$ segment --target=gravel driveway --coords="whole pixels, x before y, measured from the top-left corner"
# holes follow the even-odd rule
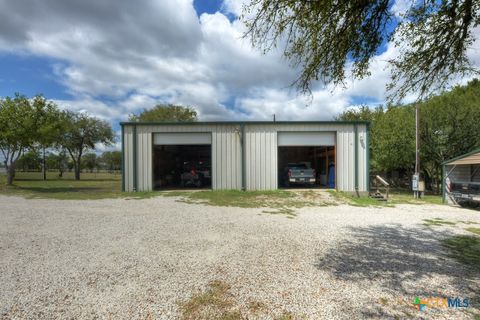
[[[441,218],[451,221],[480,222],[480,212],[444,206],[424,205],[405,205],[394,208],[362,208],[347,206],[316,207],[300,209],[295,219],[264,213],[259,209],[215,207],[177,202],[175,198],[159,197],[141,200],[118,199],[86,201],[30,200],[14,197],[0,196],[0,318],[117,318],[167,319],[180,317],[179,303],[206,289],[210,281],[219,280],[228,284],[236,308],[248,319],[274,318],[284,314],[303,319],[390,318],[397,317],[474,318],[471,312],[478,312],[478,305],[462,310],[429,308],[421,313],[412,306],[414,297],[465,297],[478,300],[480,289],[480,274],[449,258],[439,240],[454,234],[466,234],[464,225],[426,227],[422,219]]]

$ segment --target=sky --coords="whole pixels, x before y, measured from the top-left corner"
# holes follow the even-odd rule
[[[291,68],[278,49],[263,55],[242,37],[245,27],[236,17],[240,14],[243,0],[153,0],[131,1],[101,0],[0,0],[0,96],[12,96],[16,92],[30,96],[40,93],[57,103],[60,108],[86,112],[110,122],[115,130],[119,132],[119,122],[127,119],[129,114],[136,113],[160,103],[172,103],[196,107],[202,121],[223,120],[269,120],[275,114],[277,120],[329,120],[348,108],[364,104],[374,106],[385,102],[385,85],[390,79],[386,61],[397,54],[396,49],[387,42],[371,63],[371,77],[360,81],[347,80],[345,88],[325,87],[319,84],[314,86],[312,97],[303,96],[290,86],[298,75],[298,70]],[[398,0],[392,8],[397,15],[409,0]]]

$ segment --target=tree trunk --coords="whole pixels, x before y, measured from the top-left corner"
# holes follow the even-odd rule
[[[75,168],[75,180],[80,180],[80,168],[78,164]]]
[[[75,180],[80,180],[81,163],[81,156],[79,156],[76,162],[75,171]]]
[[[7,171],[7,184],[12,186],[15,175],[15,166],[12,164],[8,166]]]
[[[46,173],[46,160],[45,147],[43,147],[43,179],[44,181],[47,180]]]

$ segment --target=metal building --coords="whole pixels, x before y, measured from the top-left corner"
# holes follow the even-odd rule
[[[125,122],[121,123],[122,133],[123,178],[122,185],[124,191],[147,191],[166,188],[170,186],[179,186],[179,180],[189,169],[181,168],[191,163],[206,167],[205,174],[209,179],[208,187],[214,189],[272,190],[281,187],[285,164],[291,162],[301,162],[315,169],[318,186],[327,186],[327,179],[334,181],[334,188],[340,191],[367,193],[369,184],[369,129],[368,122],[323,121],[307,122],[280,122],[207,122],[169,123]]]
[[[449,160],[443,163],[443,201],[449,204],[459,204],[463,202],[475,201],[476,203],[480,203],[480,149],[476,149],[468,153]]]

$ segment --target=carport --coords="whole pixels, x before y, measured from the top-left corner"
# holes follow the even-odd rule
[[[211,188],[211,161],[212,157],[211,138],[211,133],[155,133],[153,136],[153,183],[154,189],[179,188]]]
[[[471,152],[447,161],[443,163],[443,200],[450,204],[456,204],[460,201],[465,200],[469,200],[480,201],[480,196],[479,192],[480,186],[480,149],[476,149]]]
[[[287,166],[294,163],[303,164],[307,167],[315,170],[315,187],[328,187],[335,188],[335,167],[336,162],[335,149],[335,132],[278,132],[278,177],[279,187],[283,188],[287,187],[286,181],[287,179]]]

